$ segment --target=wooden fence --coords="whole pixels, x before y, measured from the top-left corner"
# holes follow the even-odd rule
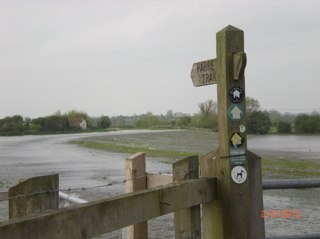
[[[0,239],[7,239],[68,238],[72,239],[79,238],[88,238],[102,234],[133,224],[126,229],[126,239],[141,239],[148,238],[147,220],[169,213],[174,211],[174,218],[175,238],[204,238],[205,230],[202,234],[201,211],[200,203],[218,202],[219,198],[217,194],[217,182],[215,178],[198,179],[198,160],[196,156],[183,159],[173,165],[173,174],[145,173],[145,153],[138,153],[126,159],[126,191],[131,193],[119,196],[65,209],[58,209],[57,195],[58,191],[58,174],[32,178],[21,182],[15,187],[10,188],[9,195],[2,193],[2,200],[9,198],[9,215],[10,221],[0,223]],[[263,181],[263,190],[278,189],[320,188],[320,179],[287,179],[285,180],[271,180]],[[320,238],[320,233],[303,235],[267,237],[269,239],[289,239]],[[214,236],[205,238],[219,238]]]
[[[146,221],[175,211],[176,233],[176,238],[201,238],[200,215],[200,204],[207,203],[217,199],[217,186],[215,178],[188,179],[197,174],[195,170],[183,170],[190,167],[191,163],[197,165],[197,157],[187,158],[175,164],[173,172],[174,183],[163,186],[154,187],[154,186],[171,180],[169,175],[157,175],[158,179],[156,183],[152,174],[148,175],[136,169],[145,162],[144,153],[139,153],[127,159],[127,176],[132,180],[127,180],[126,191],[132,188],[137,191],[114,197],[57,210],[57,203],[50,204],[46,203],[55,201],[58,191],[55,182],[52,186],[52,180],[56,182],[58,175],[51,175],[29,179],[10,189],[9,194],[10,213],[21,207],[20,213],[8,221],[0,223],[0,231],[1,239],[45,239],[53,238],[58,239],[66,238],[70,239],[83,238],[90,238],[128,226],[133,225],[128,231],[128,238],[147,238]],[[153,189],[137,189],[135,185],[146,185],[147,178],[153,182]],[[44,182],[40,185],[32,182]]]

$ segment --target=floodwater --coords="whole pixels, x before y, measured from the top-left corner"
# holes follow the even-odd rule
[[[124,162],[128,154],[114,153],[99,150],[84,148],[68,143],[68,141],[85,137],[92,137],[108,135],[120,135],[140,133],[155,133],[155,131],[143,130],[132,130],[101,133],[35,136],[0,137],[0,191],[8,191],[8,187],[15,185],[19,179],[58,173],[60,180],[60,190],[79,188],[86,189],[73,192],[78,196],[89,201],[99,198],[122,194],[124,190]],[[287,219],[279,218],[269,218],[265,219],[267,235],[289,235],[320,232],[320,189],[306,189],[304,190],[276,190],[264,191],[264,204],[265,210],[283,210],[300,211],[301,217],[297,218],[292,217]],[[257,154],[270,156],[275,155],[279,156],[284,155],[300,156],[304,158],[320,159],[320,136],[282,136],[268,135],[266,136],[250,136],[248,140],[249,149]],[[150,238],[174,238],[172,214],[149,222]],[[171,172],[171,164],[163,163],[157,158],[147,157],[147,172]],[[0,203],[0,221],[7,220],[8,210],[7,201]],[[120,230],[100,238],[120,238],[125,234]],[[92,188],[97,186],[110,184],[114,184],[108,187]]]
[[[265,190],[263,194],[264,206],[266,213],[269,217],[265,218],[266,232],[267,236],[288,235],[298,235],[314,233],[320,233],[320,188],[317,189]],[[309,136],[293,135],[269,135],[257,136],[250,135],[248,138],[248,146],[250,150],[262,156],[277,157],[288,157],[305,159],[320,160],[320,136],[308,135]],[[281,218],[281,210],[288,210],[294,214],[288,219]],[[270,218],[271,210],[275,210],[275,217],[279,216],[279,218]],[[300,218],[296,215],[300,213]]]
[[[313,159],[320,159],[320,136],[310,135],[304,136],[306,135],[249,135],[248,140],[248,148],[253,151],[258,153],[259,155],[276,156],[288,156],[299,157]]]

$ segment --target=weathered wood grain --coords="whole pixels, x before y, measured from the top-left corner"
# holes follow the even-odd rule
[[[50,209],[55,210],[59,208],[59,174],[51,175],[36,177],[22,181],[17,185],[9,189],[9,219],[12,219],[28,215],[33,214],[39,213]]]
[[[125,162],[126,178],[126,193],[139,191],[147,188],[146,171],[145,153],[139,152],[127,158]],[[139,223],[130,226],[126,228],[127,235],[127,239],[148,239],[148,225],[147,221]]]
[[[124,195],[75,206],[63,209],[53,212],[49,212],[29,217],[14,219],[0,224],[0,231],[1,239],[16,239],[20,238],[29,239],[60,239],[64,238],[73,239],[84,239],[99,235],[130,225],[163,215],[214,200],[216,197],[216,179],[212,178],[189,180],[162,187],[130,193]]]
[[[260,239],[265,238],[263,219],[260,218],[260,212],[263,208],[262,197],[262,189],[261,166],[259,157],[247,151],[247,147],[246,132],[242,130],[246,128],[245,105],[245,99],[236,103],[238,109],[242,109],[242,113],[244,117],[237,119],[230,116],[228,110],[233,108],[235,103],[230,98],[230,90],[239,87],[245,92],[245,82],[244,71],[246,64],[246,57],[244,53],[244,35],[243,31],[232,26],[228,26],[216,34],[217,48],[216,74],[217,80],[218,101],[219,139],[219,148],[202,158],[200,164],[200,177],[217,177],[217,184],[218,200],[209,202],[202,205],[203,233],[203,239]],[[248,176],[245,181],[239,184],[233,181],[231,175],[231,171],[235,166],[232,158],[231,151],[239,148],[234,146],[230,143],[232,138],[236,134],[240,134],[240,125],[242,129],[241,149],[246,160],[241,160],[240,164],[247,173]]]
[[[197,205],[190,208],[181,210],[174,213],[175,234],[175,238],[178,239],[192,238],[195,239],[201,239],[201,220],[200,205]],[[191,179],[199,178],[199,169],[198,156],[192,156],[181,160],[177,162],[173,165],[173,174],[174,182],[180,182],[184,180]]]

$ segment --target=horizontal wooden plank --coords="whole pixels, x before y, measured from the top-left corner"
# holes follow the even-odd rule
[[[76,239],[80,238],[84,239],[99,235],[133,224],[140,222],[182,209],[187,208],[216,199],[216,178],[203,178],[184,181],[157,188],[135,192],[93,202],[79,205],[51,212],[44,213],[33,216],[20,218],[5,222],[0,223],[0,231],[1,239],[17,239],[21,238],[28,239],[60,239],[65,238],[72,239]]]

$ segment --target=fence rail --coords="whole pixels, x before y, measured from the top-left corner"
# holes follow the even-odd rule
[[[13,239],[22,238],[26,239],[43,238],[49,239],[76,238],[90,238],[96,236],[140,222],[186,208],[201,204],[216,199],[216,178],[203,178],[199,179],[188,180],[153,189],[144,190],[137,192],[100,200],[90,203],[82,204],[52,212],[48,212],[33,216],[32,218],[20,218],[11,220],[0,224],[1,239]]]
[[[320,179],[311,178],[307,178],[305,179],[294,179],[272,180],[263,180],[263,190],[289,189],[293,189],[314,188],[320,188]],[[166,178],[172,177],[172,174],[168,173],[162,174],[164,173],[154,173],[152,174],[147,174],[143,177],[149,177],[156,176],[154,180],[158,181],[161,176],[166,176]],[[85,203],[86,201],[84,200],[80,202],[75,202],[73,197],[67,196],[69,195],[60,191],[59,192],[59,197],[66,200],[70,201],[72,203]],[[9,199],[8,194],[8,192],[0,192],[0,201],[5,201]],[[103,184],[103,185],[93,187],[96,188],[106,186],[110,186],[110,184],[107,185]],[[48,191],[43,191],[38,194],[42,193],[46,194],[47,192]],[[123,184],[127,180],[124,180],[120,183]],[[85,189],[83,188],[79,189],[77,190],[79,191]],[[70,191],[77,191],[75,190],[71,189]],[[25,195],[20,195],[18,196],[22,197]],[[171,180],[167,179],[165,180],[169,181]],[[149,181],[153,181],[151,180],[146,180]],[[69,190],[65,190],[63,191],[67,191]]]
[[[84,238],[89,238],[88,236],[100,235],[100,232],[104,233],[129,225],[181,209],[181,202],[189,197],[186,195],[195,195],[198,201],[183,205],[182,207],[188,207],[212,200],[215,196],[215,179],[204,179],[188,180],[181,183],[177,183],[154,189],[151,189],[112,198],[77,206],[74,208],[41,214],[31,219],[17,219],[2,223],[0,223],[1,236],[5,239],[18,238],[22,238],[22,234],[27,239],[25,232],[31,227],[38,227],[48,228],[50,223],[57,225],[67,225],[61,229],[54,228],[52,232],[53,238],[63,238],[67,235],[71,238],[75,235],[80,235]],[[315,188],[320,188],[320,179],[310,178],[307,179],[263,180],[263,190]],[[267,237],[267,239],[320,239],[320,234],[315,234]],[[103,221],[108,222],[115,217],[120,217],[121,224],[107,226],[102,229],[98,230],[95,224]],[[62,192],[59,192],[59,197],[76,204],[83,203],[87,202],[81,199],[72,197]],[[144,212],[144,216],[139,218],[135,217],[128,220],[123,220],[126,215],[134,215],[139,211],[147,211],[151,208],[156,209],[156,213],[153,209],[151,214]],[[63,218],[71,218],[75,225],[81,225],[81,231]],[[93,218],[94,222],[90,222],[91,228],[86,227],[85,218]],[[1,192],[0,197],[3,201],[8,199],[8,192]],[[105,209],[111,210],[107,204],[117,209],[113,213],[109,210],[107,214]],[[124,207],[124,202],[129,202],[135,207]],[[46,229],[44,238],[49,238]],[[157,175],[155,176],[160,176],[172,177],[172,175]],[[145,209],[145,205],[151,205],[149,209]],[[25,195],[19,195],[19,199]],[[135,198],[141,198],[135,202]],[[65,234],[69,231],[73,234]],[[95,233],[92,232],[93,228],[95,228]],[[206,196],[201,193],[206,192]],[[21,228],[16,231],[16,227]],[[33,238],[33,234],[28,238]],[[99,216],[96,215],[99,210]],[[125,208],[125,212],[121,211]],[[59,235],[55,234],[59,231]],[[20,231],[21,235],[17,235]],[[47,191],[42,192],[47,194]]]

